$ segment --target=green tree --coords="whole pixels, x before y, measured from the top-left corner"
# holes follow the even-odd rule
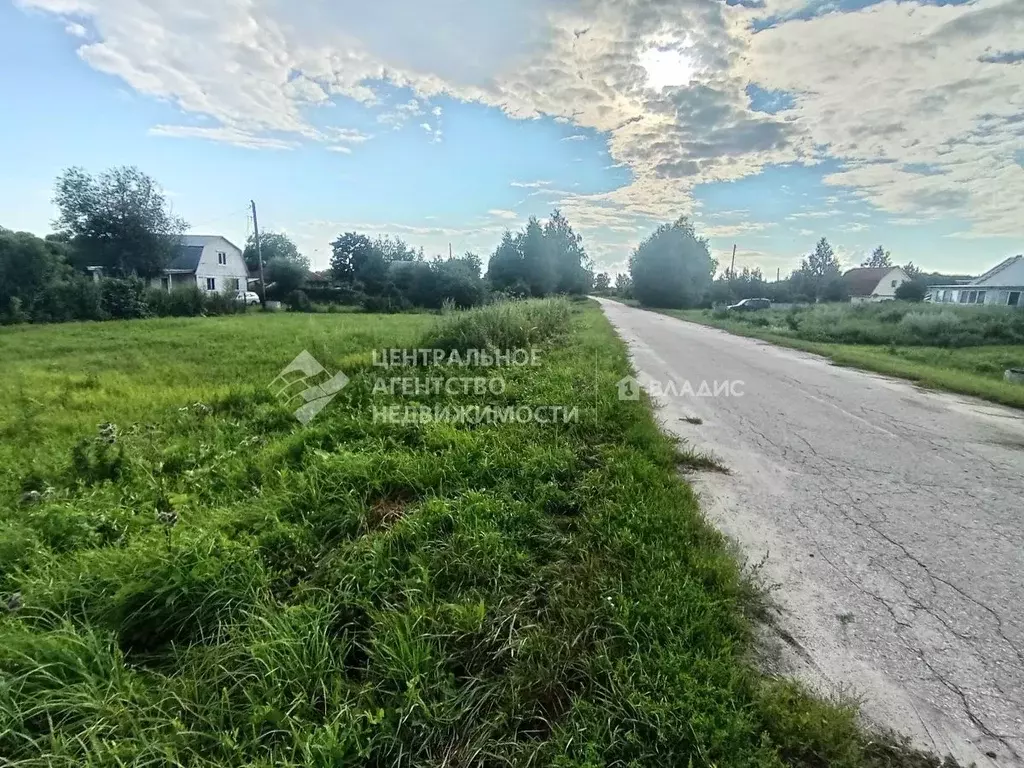
[[[840,263],[827,239],[823,237],[816,245],[815,249],[802,260],[800,272],[801,293],[805,293],[816,298],[823,298],[827,287],[831,294],[835,292],[834,283],[836,279],[840,277]]]
[[[897,288],[895,292],[895,299],[916,302],[923,301],[928,292],[928,288],[924,281],[919,278],[916,278],[911,280],[902,282]]]
[[[599,294],[608,293],[611,285],[610,276],[606,273],[602,272],[594,276],[594,291]]]
[[[356,282],[358,274],[373,257],[375,252],[374,243],[366,236],[352,231],[341,235],[331,243],[332,249],[331,270],[335,280],[342,284],[351,285]]]
[[[885,250],[880,244],[865,261],[861,263],[861,267],[869,267],[874,268],[889,267],[893,266],[890,252]]]
[[[39,296],[48,285],[66,274],[67,268],[62,257],[59,243],[52,243],[25,232],[14,232],[0,228],[0,316],[6,315],[11,320],[28,319],[28,314]]]
[[[621,298],[632,298],[632,282],[628,273],[620,273],[616,275],[615,284],[615,295]]]
[[[642,303],[649,306],[672,308],[694,307],[704,298],[718,263],[711,257],[707,241],[697,236],[691,223],[684,217],[680,217],[675,223],[663,225],[639,245],[630,258],[629,264],[633,295]]]
[[[294,242],[286,234],[273,232],[260,232],[260,250],[265,267],[274,261],[282,261],[295,264],[308,271],[310,266],[309,259],[300,253]],[[258,271],[259,263],[255,235],[250,233],[243,255],[244,259],[249,270],[253,272]]]
[[[424,261],[424,252],[422,248],[416,250],[406,244],[400,237],[382,236],[373,241],[374,249],[386,263],[413,261]]]
[[[523,256],[521,249],[521,236],[516,236],[507,230],[503,234],[502,239],[491,257],[488,265],[487,278],[494,290],[517,293],[530,291],[525,279],[525,268]]]
[[[593,279],[590,260],[582,244],[582,237],[575,232],[560,210],[555,209],[544,227],[544,235],[548,257],[552,260],[556,279],[554,290],[561,293],[584,294],[590,289]]]
[[[55,222],[59,235],[70,241],[75,264],[79,267],[102,266],[112,275],[149,277],[158,275],[172,256],[187,225],[182,219],[173,215],[160,187],[153,179],[134,167],[120,167],[106,171],[95,177],[80,168],[68,168],[58,178],[53,202],[58,207],[58,216]]]
[[[555,291],[558,286],[559,276],[554,257],[552,242],[546,236],[546,232],[536,217],[530,217],[524,232],[517,237],[522,258],[523,277],[533,297],[543,297]]]

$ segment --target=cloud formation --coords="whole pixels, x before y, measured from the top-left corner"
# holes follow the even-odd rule
[[[1018,0],[979,0],[954,6],[888,0],[848,13],[795,0],[760,0],[730,5],[719,0],[623,0],[497,0],[485,3],[437,0],[428,6],[414,0],[307,0],[16,0],[22,5],[64,16],[84,61],[149,96],[169,101],[188,114],[210,118],[211,127],[155,125],[154,134],[234,143],[248,148],[281,149],[312,141],[339,152],[370,137],[348,129],[315,127],[310,115],[337,97],[378,106],[380,82],[411,88],[417,97],[378,114],[381,126],[398,128],[413,120],[440,142],[442,113],[428,101],[439,94],[492,105],[519,119],[545,115],[605,135],[612,162],[630,169],[630,182],[604,195],[564,195],[560,203],[579,227],[606,234],[693,212],[693,189],[701,183],[738,180],[778,163],[831,163],[825,182],[904,220],[966,219],[974,236],[1023,234],[1018,202],[1024,197],[1024,171],[1014,154],[1024,141],[1024,90],[1021,86],[1024,4]],[[772,113],[752,109],[749,86],[786,97]],[[513,185],[540,190],[542,182],[518,182]]]

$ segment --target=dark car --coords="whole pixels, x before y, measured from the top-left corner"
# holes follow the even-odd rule
[[[771,309],[771,301],[765,298],[747,298],[727,307],[728,311],[753,311],[767,309]]]

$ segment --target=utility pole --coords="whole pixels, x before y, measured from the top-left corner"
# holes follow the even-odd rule
[[[453,244],[449,243],[449,260],[453,259],[452,258],[452,245]]]
[[[735,243],[732,252],[732,257],[730,271],[730,277],[733,278],[735,277],[735,259],[737,247]]]
[[[779,282],[780,280],[780,269],[781,268],[777,267],[777,275],[776,282]]]
[[[261,291],[261,303],[264,310],[266,309],[266,287],[260,237],[258,226],[257,214],[255,201],[251,200],[254,232],[259,268]]]

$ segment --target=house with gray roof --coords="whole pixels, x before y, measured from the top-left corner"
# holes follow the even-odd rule
[[[843,276],[843,280],[852,303],[877,302],[895,299],[897,290],[900,285],[910,280],[909,275],[900,267],[859,267],[848,270]]]
[[[965,284],[951,285],[930,285],[927,300],[934,303],[949,303],[973,305],[987,305],[1008,306],[1024,309],[1024,255],[1018,255],[1006,259],[979,277],[972,280]]]
[[[175,256],[163,271],[162,275],[151,279],[151,286],[167,291],[186,285],[194,285],[206,292],[234,292],[248,290],[248,271],[244,262],[242,250],[222,236],[184,235]]]

